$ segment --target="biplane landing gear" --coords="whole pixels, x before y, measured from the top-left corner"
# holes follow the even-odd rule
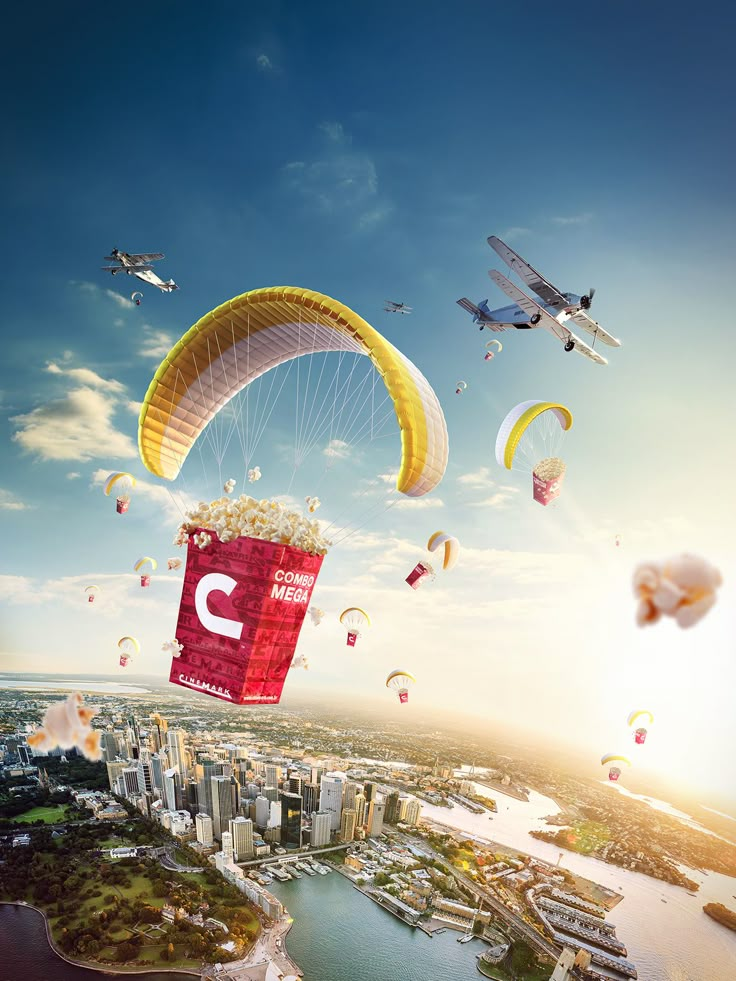
[[[537,314],[532,315],[530,319],[530,323],[533,325],[537,325],[540,321],[541,319],[541,315],[537,313]]]
[[[572,352],[575,346],[575,342],[571,340],[567,342],[566,342],[564,346],[564,350],[569,353],[570,352]]]

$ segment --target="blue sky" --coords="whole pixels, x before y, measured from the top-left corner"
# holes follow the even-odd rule
[[[284,283],[317,289],[352,306],[421,368],[441,398],[451,436],[450,466],[431,507],[389,511],[325,561],[319,600],[330,611],[361,601],[380,613],[363,659],[347,660],[337,626],[303,636],[313,666],[290,686],[379,692],[385,673],[421,645],[419,703],[463,707],[560,736],[559,714],[571,719],[570,740],[587,734],[593,758],[621,737],[616,726],[638,698],[659,701],[667,737],[652,765],[674,775],[687,757],[703,782],[721,793],[719,739],[696,755],[680,723],[697,684],[696,717],[709,718],[726,674],[733,681],[732,481],[734,320],[730,298],[734,250],[732,12],[717,6],[564,4],[404,3],[215,5],[205,20],[199,4],[156,5],[130,12],[96,8],[77,13],[49,4],[10,14],[2,69],[10,99],[2,173],[5,355],[0,373],[0,521],[4,583],[0,669],[112,671],[117,636],[136,631],[145,641],[150,672],[165,675],[167,660],[157,649],[174,628],[179,585],[159,577],[156,593],[141,600],[129,567],[142,552],[166,558],[176,522],[165,491],[147,490],[119,520],[93,481],[96,471],[143,467],[134,457],[138,403],[168,346],[206,311],[247,289]],[[504,337],[504,352],[489,365],[481,360],[485,341],[454,302],[461,295],[505,303],[485,272],[501,263],[484,242],[489,233],[505,239],[563,290],[597,288],[594,315],[624,343],[604,369],[563,351],[539,332]],[[638,558],[684,549],[709,554],[727,572],[721,603],[695,634],[679,635],[669,623],[643,634],[631,628],[630,570]],[[564,450],[569,469],[559,509],[545,511],[529,499],[524,479],[498,471],[492,456],[497,426],[510,405],[529,397],[562,400],[576,416]],[[170,296],[146,288],[140,309],[126,302],[132,287],[100,272],[101,259],[112,248],[167,253],[160,272],[182,286]],[[409,597],[401,581],[436,526],[456,532],[468,556],[455,575]],[[78,603],[80,583],[102,579],[111,598],[92,622]],[[263,444],[261,493],[286,493],[278,452]],[[323,509],[352,492],[350,469],[337,472]],[[413,316],[392,319],[381,311],[384,296],[412,303]],[[367,452],[355,465],[361,473],[380,472],[386,461]],[[610,554],[617,532],[628,548],[624,556]],[[460,400],[453,393],[459,377],[470,385]],[[289,422],[274,416],[273,442]],[[700,675],[692,675],[696,641]]]

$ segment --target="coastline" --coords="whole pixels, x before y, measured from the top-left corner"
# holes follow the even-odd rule
[[[174,967],[170,968],[164,965],[160,968],[121,967],[117,968],[113,965],[104,965],[94,962],[75,960],[69,957],[58,949],[53,940],[46,913],[39,908],[25,901],[0,901],[0,905],[18,906],[24,908],[33,910],[43,917],[48,944],[56,956],[73,966],[96,971],[103,974],[112,975],[143,974],[169,973],[175,973],[196,978],[201,978],[201,972],[195,973],[189,970]]]

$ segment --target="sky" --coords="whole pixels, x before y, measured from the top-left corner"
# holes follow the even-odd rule
[[[409,3],[214,5],[205,20],[200,4],[157,5],[131,12],[39,5],[7,14],[1,70],[9,99],[2,161],[3,358],[0,367],[0,671],[118,673],[116,641],[123,633],[139,636],[144,650],[135,671],[167,678],[170,659],[159,648],[174,632],[182,574],[160,572],[145,595],[131,566],[140,555],[168,558],[184,501],[218,495],[221,467],[205,454],[173,489],[146,472],[136,450],[138,409],[156,369],[175,341],[207,311],[246,290],[275,285],[304,286],[336,298],[363,316],[419,367],[440,397],[449,430],[450,456],[444,480],[426,499],[364,509],[400,462],[397,432],[330,457],[323,446],[296,481],[284,447],[294,427],[294,390],[275,407],[251,462],[264,472],[256,494],[298,502],[318,486],[323,520],[352,524],[353,534],[326,557],[313,600],[328,614],[318,629],[305,624],[299,649],[309,655],[310,671],[291,672],[283,696],[342,692],[347,700],[380,694],[388,670],[403,666],[418,677],[409,704],[395,711],[468,711],[587,752],[596,778],[601,754],[630,745],[625,719],[633,708],[650,708],[657,719],[638,769],[699,788],[712,799],[736,799],[729,749],[733,742],[735,534],[733,507],[734,212],[731,41],[735,15],[721,5],[549,4]],[[597,290],[592,314],[623,343],[604,368],[572,355],[541,330],[504,335],[502,353],[485,363],[485,340],[454,301],[461,296],[507,303],[486,273],[503,265],[485,242],[492,233],[509,243],[563,291]],[[493,452],[498,425],[514,403],[533,398],[561,401],[575,414],[561,452],[568,467],[561,499],[546,510],[531,499],[530,477],[498,468]],[[643,631],[634,627],[633,567],[681,551],[704,555],[725,575],[717,606],[692,632],[667,621]],[[139,308],[129,300],[136,283],[100,271],[112,248],[166,253],[158,271],[182,287],[168,296],[145,285]],[[461,562],[414,593],[402,582],[440,527],[458,536]],[[105,474],[121,468],[140,478],[130,511],[121,518],[99,487]],[[374,627],[350,652],[336,614],[353,604],[370,610]],[[411,303],[410,317],[384,314],[385,297]],[[91,581],[103,587],[98,603],[85,604],[83,590]],[[242,481],[234,443],[225,462]]]

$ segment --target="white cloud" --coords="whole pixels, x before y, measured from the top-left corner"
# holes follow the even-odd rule
[[[120,393],[124,391],[124,385],[118,381],[113,379],[108,380],[104,379],[95,372],[90,369],[84,368],[62,368],[50,361],[47,365],[45,370],[49,373],[57,375],[66,376],[83,385],[106,391]]]
[[[132,309],[135,305],[130,299],[111,289],[107,288],[101,288],[97,284],[85,281],[79,281],[71,280],[69,284],[76,287],[82,292],[106,297],[113,301],[119,307],[125,309]]]
[[[458,483],[472,489],[487,489],[494,486],[495,482],[491,477],[491,472],[489,467],[482,467],[475,471],[463,474],[458,477]]]
[[[262,72],[267,73],[275,71],[274,66],[270,58],[264,53],[259,53],[256,58],[256,65]]]
[[[501,232],[498,237],[503,241],[508,242],[512,242],[531,234],[531,229],[521,226],[510,226]]]
[[[468,503],[470,507],[476,507],[503,508],[508,506],[514,500],[514,494],[518,492],[516,488],[503,488],[490,496],[481,500]]]
[[[66,474],[66,478],[70,480],[72,480],[77,479],[81,477],[81,473],[73,471]]]
[[[516,487],[497,483],[492,477],[490,468],[482,467],[475,471],[464,474],[458,477],[458,485],[473,491],[492,491],[490,495],[480,500],[468,502],[468,506],[475,507],[493,507],[502,508],[511,503],[518,491]]]
[[[367,154],[354,150],[351,146],[351,139],[339,122],[322,122],[318,127],[325,139],[326,144],[322,156],[312,161],[299,160],[287,164],[282,171],[289,186],[310,204],[326,214],[347,215],[354,217],[356,228],[364,230],[375,226],[384,220],[392,210],[390,203],[379,194],[377,169],[374,162]]]
[[[551,218],[552,222],[560,226],[579,225],[588,223],[593,217],[593,213],[589,212],[585,212],[576,215],[564,216],[558,216]]]
[[[339,459],[345,459],[349,457],[351,448],[349,444],[339,439],[331,439],[323,451],[324,455],[330,458]]]
[[[0,511],[4,510],[11,511],[18,511],[30,509],[32,506],[24,502],[19,500],[10,492],[0,488]]]
[[[23,449],[45,460],[68,460],[85,461],[97,458],[132,458],[137,456],[136,446],[128,435],[115,429],[112,419],[118,405],[116,393],[123,388],[118,382],[107,382],[90,372],[94,379],[102,383],[104,393],[86,386],[74,389],[61,398],[50,401],[24,414],[12,417],[10,421],[18,426],[12,437]],[[88,369],[72,369],[67,372],[57,368],[54,374],[68,374],[74,377]]]
[[[403,510],[416,509],[414,510],[431,509],[436,509],[444,507],[444,503],[441,499],[432,497],[411,498],[403,497],[396,500],[392,507],[396,509]]]
[[[143,402],[134,400],[130,400],[126,402],[126,407],[134,416],[139,416],[143,406]]]
[[[144,358],[160,361],[168,355],[174,345],[174,340],[168,332],[154,328],[149,325],[143,325],[143,331],[145,335],[138,350],[138,354]]]
[[[115,291],[110,289],[105,289],[104,294],[120,307],[126,309],[132,309],[134,305],[133,301],[128,298],[123,296]]]

